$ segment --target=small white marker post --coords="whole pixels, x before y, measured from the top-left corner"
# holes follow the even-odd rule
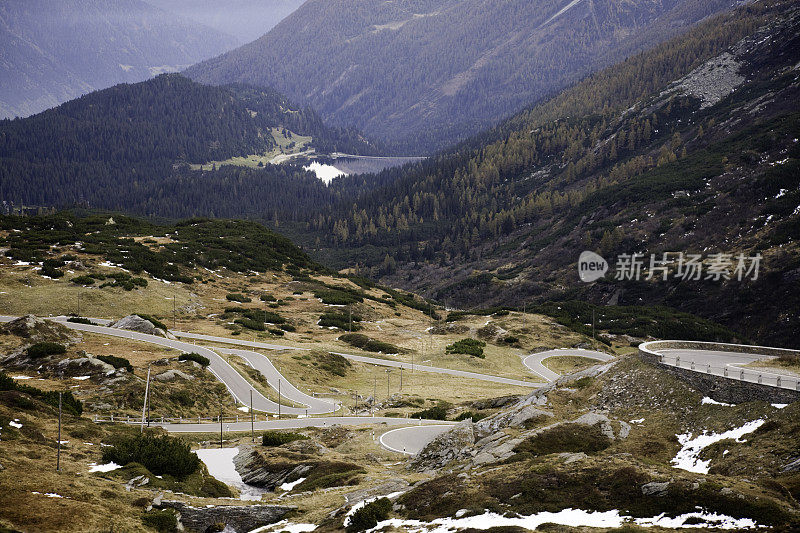
[[[62,413],[62,392],[59,392],[59,406],[58,429],[58,437],[57,460],[57,469],[56,467],[57,472],[60,472],[60,462],[61,440],[61,435]]]
[[[149,385],[151,369],[148,365],[148,371],[146,383],[146,387],[143,406],[142,419],[140,429],[140,433],[142,433],[144,428],[147,410],[148,399],[149,393]]]

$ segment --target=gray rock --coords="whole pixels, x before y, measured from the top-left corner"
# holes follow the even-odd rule
[[[629,434],[631,429],[631,425],[628,423],[623,421],[619,421],[620,427],[619,433],[618,434],[618,438],[623,440],[627,438]]]
[[[70,344],[77,342],[82,338],[80,334],[67,328],[63,325],[51,320],[47,320],[39,318],[33,315],[25,315],[0,326],[0,333],[18,336],[22,338],[29,339],[34,343],[39,342],[56,342]]]
[[[455,460],[465,457],[469,453],[469,449],[475,442],[475,435],[471,418],[459,423],[449,430],[439,435],[424,447],[412,460],[410,466],[414,469],[420,471],[427,471],[441,468]]]
[[[283,447],[288,450],[307,455],[323,455],[329,452],[330,450],[320,443],[312,440],[300,440],[288,444]]]
[[[250,447],[241,447],[239,452],[233,459],[235,468],[241,477],[243,482],[252,486],[274,491],[276,487],[284,483],[294,481],[302,477],[313,468],[313,465],[300,463],[280,470],[271,471],[267,467],[267,460]]]
[[[133,331],[146,334],[159,336],[163,337],[174,338],[171,334],[168,334],[165,330],[158,328],[151,322],[136,315],[129,315],[111,324],[110,327],[118,329]]]
[[[69,359],[65,359],[58,362],[58,366],[62,367],[71,366],[83,367],[86,366],[94,367],[94,369],[98,370],[107,375],[114,374],[116,370],[113,366],[98,359],[88,354],[84,357]]]
[[[159,508],[173,508],[179,513],[179,524],[188,531],[205,531],[212,526],[219,524],[225,524],[225,531],[237,533],[244,533],[280,521],[284,516],[296,508],[287,506],[255,505],[227,506],[193,507],[182,502],[168,500],[161,502]]]
[[[800,471],[800,457],[798,457],[783,467],[781,471],[785,473],[789,472],[793,472]]]
[[[590,426],[599,425],[602,433],[611,440],[615,440],[615,436],[611,422],[607,416],[597,413],[591,412],[583,415],[574,421],[573,423]]]
[[[143,475],[135,477],[128,481],[125,485],[126,491],[130,492],[133,488],[137,488],[146,485],[150,482],[149,478]]]
[[[642,494],[646,496],[654,496],[661,497],[666,496],[670,482],[651,482],[646,484],[642,485],[641,490]]]
[[[586,453],[580,452],[576,453],[562,453],[558,455],[564,459],[564,465],[584,460],[588,457]]]
[[[155,380],[163,382],[173,381],[174,379],[179,378],[185,380],[194,380],[194,377],[179,370],[171,369],[155,376],[154,377]]]
[[[404,491],[410,488],[410,484],[406,481],[402,479],[393,479],[379,485],[350,492],[344,495],[345,502],[349,506],[353,506],[364,500],[388,495],[394,493]]]

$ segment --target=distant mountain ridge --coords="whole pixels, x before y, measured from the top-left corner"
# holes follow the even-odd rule
[[[385,171],[380,177],[386,184],[311,219],[310,232],[298,231],[292,238],[337,269],[361,264],[360,272],[463,309],[553,301],[577,300],[616,305],[662,304],[714,320],[766,345],[799,346],[793,331],[800,329],[800,141],[800,6],[790,0],[761,0],[715,17],[680,36],[600,72],[455,149],[409,169]],[[708,268],[713,254],[726,254],[732,262],[725,279],[676,280],[674,263],[669,280],[612,280],[617,256],[641,253],[645,276],[652,256],[701,253]],[[577,260],[583,250],[594,251],[609,261],[613,274],[591,285],[578,281]],[[758,279],[740,282],[732,272],[737,254],[762,257]]]
[[[144,0],[148,3],[181,16],[235,37],[243,44],[261,37],[287,16],[303,4],[305,0],[225,0],[223,4],[218,0]]]
[[[106,88],[118,83],[140,81],[164,72],[173,72],[234,47],[237,43],[233,37],[164,11],[138,0],[61,0],[54,2],[43,0],[3,0],[0,4],[0,119],[32,115],[91,91]]]
[[[259,40],[188,69],[187,75],[200,82],[218,84],[240,82],[274,87],[300,103],[311,105],[334,124],[353,125],[372,137],[393,143],[403,152],[430,153],[480,131],[508,115],[629,54],[660,41],[711,14],[730,8],[736,0],[507,0],[420,0],[387,3],[380,0],[310,0]]]

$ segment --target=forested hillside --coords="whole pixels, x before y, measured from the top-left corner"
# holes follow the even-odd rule
[[[235,39],[221,32],[161,10],[139,0],[60,0],[56,2],[42,0],[6,1],[0,3],[0,118],[32,115],[86,93],[120,83],[141,81],[163,72],[175,72],[203,59],[212,57],[232,48],[237,44]]]
[[[314,137],[311,146],[321,151],[375,152],[378,148],[353,131],[328,128],[311,109],[299,109],[275,91],[238,86],[223,88],[204,86],[174,73],[132,85],[122,85],[96,92],[30,118],[0,121],[0,199],[20,205],[64,207],[79,204],[165,216],[245,214],[258,217],[288,204],[299,211],[316,204],[308,197],[326,198],[316,206],[329,205],[331,192],[309,173],[296,166],[272,166],[252,170],[222,166],[209,172],[188,170],[192,164],[263,152],[275,146],[271,128]],[[286,191],[286,196],[275,194],[276,189]]]
[[[769,329],[772,342],[784,342],[786,329],[797,328],[800,221],[799,118],[797,111],[800,16],[796,4],[786,1],[757,2],[709,21],[681,37],[599,73],[541,105],[519,115],[452,152],[407,171],[387,171],[389,184],[312,221],[313,234],[327,243],[316,254],[340,265],[357,261],[393,283],[419,290],[461,306],[485,305],[587,296],[599,302],[664,303],[712,317],[756,338]],[[763,254],[766,274],[752,284],[700,282],[600,282],[589,287],[577,282],[576,259],[583,249],[596,250],[610,260],[620,253],[676,251]],[[757,295],[770,294],[769,303]]]
[[[187,70],[189,76],[199,81],[217,84],[240,82],[274,87],[294,100],[314,107],[325,118],[342,125],[353,125],[371,136],[390,142],[400,152],[430,153],[475,133],[502,118],[631,53],[665,39],[701,19],[735,4],[730,0],[656,0],[640,1],[602,0],[570,2],[563,0],[416,0],[412,2],[385,2],[381,0],[310,0],[261,39]]]

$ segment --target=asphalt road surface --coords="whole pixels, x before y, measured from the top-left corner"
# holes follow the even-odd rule
[[[388,450],[409,455],[415,455],[437,436],[451,429],[454,424],[443,424],[439,425],[428,425],[412,426],[389,430],[381,435],[379,439],[380,444]]]
[[[184,352],[194,352],[206,357],[210,360],[209,370],[224,384],[237,402],[245,406],[250,406],[250,394],[252,390],[253,405],[252,410],[270,413],[279,413],[278,404],[264,396],[252,387],[248,381],[216,352],[208,348],[177,340],[104,326],[80,324],[67,322],[63,319],[56,319],[69,329],[100,334],[150,343],[178,350]],[[322,414],[335,412],[336,408],[332,402],[314,402],[313,406],[308,404],[308,410],[304,407],[281,406],[280,413],[289,415]],[[17,317],[0,317],[0,321],[10,321]],[[297,403],[306,404],[302,401]]]
[[[536,388],[541,386],[541,383],[530,382],[472,372],[413,364],[414,371],[419,371],[452,375],[459,377],[475,379],[497,383],[511,385]],[[343,353],[331,352],[353,361],[381,366],[411,370],[412,364],[392,360],[366,357]]]
[[[605,362],[613,360],[615,357],[598,351],[578,349],[556,349],[529,355],[523,360],[523,364],[530,370],[539,375],[547,381],[553,381],[559,378],[561,375],[549,369],[543,365],[543,361],[551,357],[568,356],[578,356]]]
[[[319,417],[299,418],[265,421],[258,421],[254,423],[254,430],[258,431],[282,429],[295,429],[311,427],[328,427],[336,425],[357,426],[374,425],[401,426],[411,424],[424,424],[420,427],[432,426],[437,427],[446,424],[439,421],[423,420],[417,421],[401,418],[387,417],[353,416],[334,417]],[[179,424],[157,423],[151,421],[151,426],[155,425],[164,428],[171,433],[219,433],[220,423],[183,423]],[[250,421],[244,420],[240,422],[223,422],[223,432],[249,432],[251,428]]]
[[[266,379],[270,387],[281,394],[281,397],[298,404],[309,406],[308,414],[317,414],[333,412],[337,407],[332,400],[319,399],[301,391],[283,377],[269,359],[262,354],[252,351],[237,349],[218,349],[220,353],[235,355],[241,357],[253,368],[259,371]]]

